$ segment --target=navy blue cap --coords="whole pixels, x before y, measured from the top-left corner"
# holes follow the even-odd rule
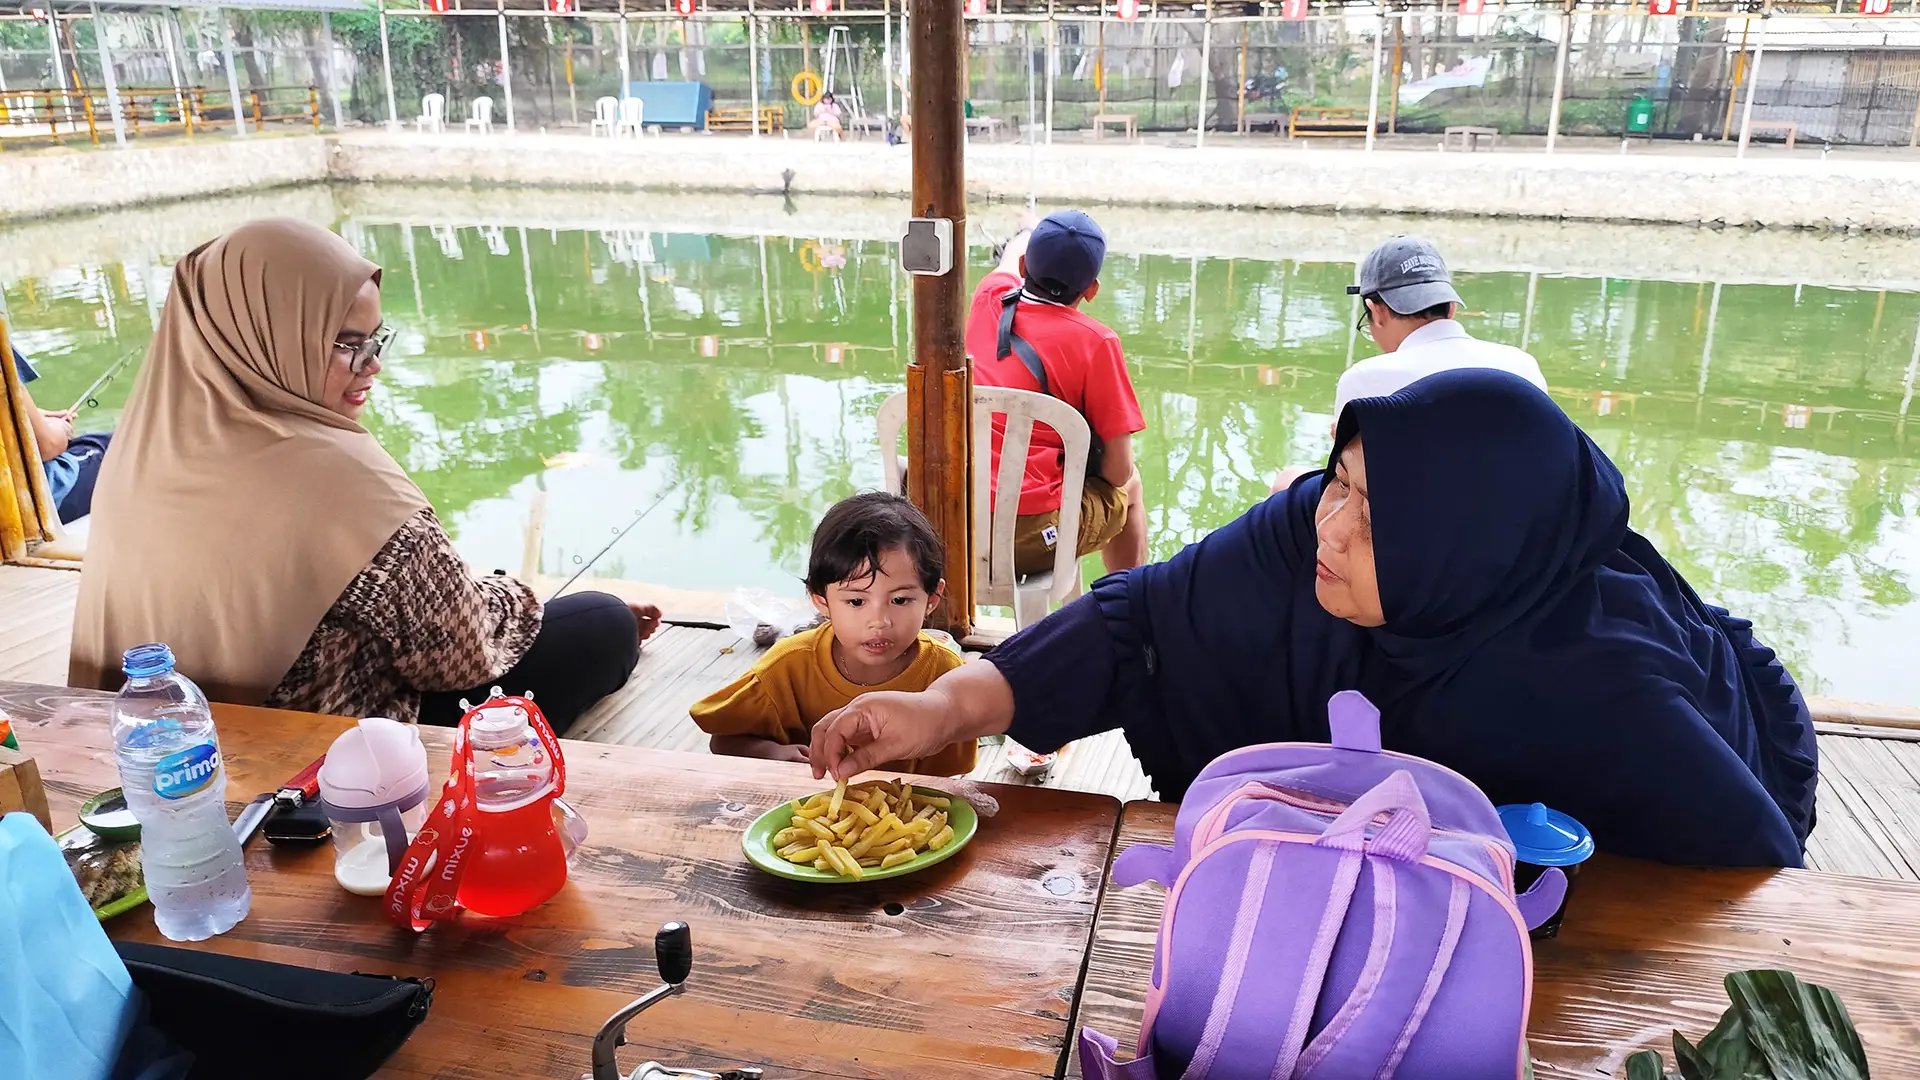
[[[1025,255],[1025,287],[1030,294],[1062,304],[1075,302],[1098,279],[1104,260],[1106,239],[1099,225],[1087,213],[1077,210],[1056,211],[1045,218],[1032,230]]]

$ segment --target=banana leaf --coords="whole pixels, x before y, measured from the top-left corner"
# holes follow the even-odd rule
[[[1867,1080],[1869,1073],[1864,1050],[1846,1008],[1828,988],[1803,982],[1785,970],[1756,970],[1729,974],[1724,982],[1733,1006],[1728,1015],[1739,1014],[1744,1028],[1744,1042],[1750,1045],[1771,1071],[1754,1074],[1796,1080]]]
[[[1731,973],[1723,981],[1732,1005],[1697,1047],[1676,1031],[1672,1040],[1678,1075],[1666,1073],[1658,1052],[1649,1050],[1633,1054],[1626,1063],[1627,1080],[1869,1080],[1865,1052],[1845,1007],[1831,991],[1779,970],[1757,970]]]

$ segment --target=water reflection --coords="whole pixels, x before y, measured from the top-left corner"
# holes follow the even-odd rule
[[[567,575],[663,490],[672,494],[596,571],[686,588],[789,587],[802,568],[813,523],[832,501],[879,482],[873,415],[901,382],[911,294],[888,245],[875,241],[650,232],[393,225],[347,219],[341,231],[383,266],[386,313],[403,331],[366,421],[433,499],[466,555],[480,568]],[[1920,704],[1920,677],[1897,643],[1920,639],[1913,584],[1920,571],[1920,454],[1906,433],[1920,351],[1920,295],[1852,289],[1473,272],[1460,277],[1474,334],[1530,348],[1540,359],[1557,398],[1627,474],[1637,523],[1706,595],[1752,616],[1815,691]],[[1353,333],[1352,264],[1114,254],[1092,311],[1122,333],[1150,427],[1138,446],[1156,556],[1168,555],[1263,497],[1273,468],[1325,456],[1337,374],[1373,346]],[[44,361],[43,399],[64,404],[123,350],[147,338],[167,277],[163,259],[75,268],[7,281],[4,294],[21,346]],[[132,379],[123,375],[81,426],[106,427]],[[525,545],[534,518],[543,522],[536,548]]]

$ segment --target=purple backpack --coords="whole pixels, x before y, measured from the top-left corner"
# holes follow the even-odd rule
[[[1089,1029],[1079,1035],[1083,1073],[1091,1080],[1447,1080],[1524,1075],[1532,964],[1528,930],[1554,914],[1565,894],[1565,877],[1549,869],[1524,896],[1514,897],[1514,850],[1488,797],[1460,774],[1420,758],[1381,751],[1379,711],[1357,691],[1343,691],[1328,703],[1333,745],[1286,743],[1251,746],[1222,755],[1200,772],[1179,808],[1174,846],[1135,845],[1113,865],[1113,884],[1124,887],[1155,879],[1169,886],[1135,1061],[1115,1064],[1116,1040]]]

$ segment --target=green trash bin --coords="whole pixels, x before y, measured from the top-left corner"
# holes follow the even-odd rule
[[[1653,102],[1647,97],[1643,95],[1635,98],[1627,110],[1626,129],[1628,134],[1646,134],[1650,132],[1653,119]]]

